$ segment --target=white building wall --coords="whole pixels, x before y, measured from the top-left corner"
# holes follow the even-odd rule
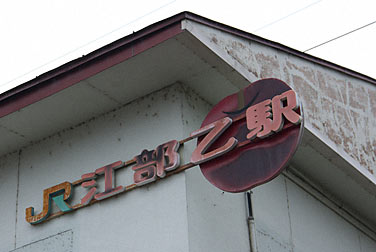
[[[38,214],[42,206],[42,193],[44,189],[62,182],[78,180],[81,175],[118,160],[126,161],[141,153],[144,148],[151,149],[168,140],[186,138],[192,130],[198,128],[211,106],[183,84],[176,84],[125,105],[114,111],[110,112],[21,149],[20,154],[14,153],[0,159],[0,190],[2,213],[0,217],[0,251],[141,251],[188,251],[192,252],[207,251],[223,252],[234,251],[250,251],[246,206],[244,194],[231,194],[220,191],[205,180],[197,167],[149,185],[45,222],[38,225],[31,225],[25,221],[25,208],[33,206]],[[376,243],[297,185],[281,175],[270,183],[254,189],[252,198],[256,229],[256,252],[273,251],[357,251],[365,252],[376,251]],[[116,183],[124,185],[131,183],[132,171],[128,168],[117,172]],[[195,144],[194,140],[182,148],[182,163],[186,163]],[[85,190],[78,188],[71,204],[79,201]]]
[[[253,189],[252,200],[254,213],[256,234],[256,252],[262,252],[266,251],[271,252],[289,251],[293,252],[315,252],[313,251],[328,252],[340,251],[343,252],[366,252],[376,251],[376,241],[371,238],[349,222],[347,218],[338,214],[325,204],[311,191],[305,190],[296,183],[284,175],[280,175],[278,178],[264,185]]]
[[[55,236],[52,243],[62,240],[56,235],[68,232],[70,239],[63,238],[70,244],[65,251],[119,251],[123,250],[142,251],[188,251],[188,245],[185,174],[179,174],[158,183],[129,192],[38,225],[31,225],[25,221],[25,208],[33,206],[38,214],[42,206],[42,193],[44,189],[65,181],[73,181],[79,179],[82,174],[95,171],[99,167],[120,160],[126,161],[141,153],[144,148],[154,148],[159,144],[172,139],[180,139],[182,135],[180,98],[175,86],[160,91],[135,101],[116,110],[55,135],[22,149],[19,169],[18,210],[16,232],[6,239],[19,248],[40,242],[49,237]],[[119,171],[116,177],[118,185],[131,184],[132,172],[128,169]],[[85,191],[77,187],[76,196],[72,200],[72,204],[77,203]],[[11,209],[7,210],[6,215],[11,220],[14,212],[14,201]],[[9,251],[10,245],[1,247],[0,251]],[[17,172],[16,166],[11,172]],[[14,224],[10,226],[14,229]]]
[[[0,225],[0,251],[9,251],[14,248],[16,233],[17,196],[18,176],[18,169],[19,157],[17,151],[4,157],[0,158]]]
[[[187,208],[188,214],[189,252],[214,251],[221,251],[225,252],[232,251],[249,251],[250,247],[248,237],[247,218],[245,200],[243,193],[236,194],[224,192],[215,187],[206,180],[198,167],[186,171]],[[183,117],[183,129],[186,134],[200,128],[203,120],[208,113],[212,106],[201,98],[189,88],[185,88],[182,113]],[[185,147],[185,153],[191,154],[196,144],[196,139]]]
[[[1,222],[3,231],[0,235],[0,239],[7,241],[0,244],[0,251],[166,251],[228,251],[232,248],[242,251],[249,251],[248,234],[244,199],[242,195],[226,195],[207,183],[196,167],[186,173],[178,174],[152,184],[78,210],[37,225],[31,225],[25,221],[25,208],[33,206],[37,215],[42,210],[42,190],[65,181],[72,182],[80,178],[82,174],[95,171],[95,169],[119,160],[126,161],[141,153],[143,149],[151,149],[162,143],[175,139],[179,140],[189,136],[190,131],[199,127],[210,106],[198,96],[182,84],[176,84],[122,106],[118,109],[51,136],[21,149],[19,156],[15,153],[1,159],[2,185],[7,190],[1,190],[2,203],[11,206],[3,210]],[[116,185],[127,185],[132,183],[133,173],[130,167],[116,172]],[[187,162],[195,141],[182,148],[182,163]],[[70,205],[76,204],[85,193],[85,189],[76,187]]]
[[[376,131],[372,131],[376,126],[376,87],[369,83],[278,50],[193,21],[185,20],[182,27],[190,32],[209,48],[251,82],[263,78],[279,78],[296,90],[303,104],[305,115],[305,126],[317,134],[356,169],[366,177],[373,181],[375,176],[376,148]],[[282,176],[271,182],[253,190],[253,204],[255,215],[256,237],[256,251],[376,251],[376,241],[351,224],[349,220],[333,211],[315,197]]]

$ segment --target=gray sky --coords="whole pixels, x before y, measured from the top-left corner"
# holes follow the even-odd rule
[[[220,22],[303,51],[353,30],[376,21],[376,0],[291,0],[279,1],[275,0],[251,1],[193,0],[187,1],[179,0],[131,1],[95,0],[64,0],[35,0],[31,1],[17,0],[13,1],[0,1],[0,28],[2,32],[0,52],[1,57],[0,94],[45,72],[90,52],[102,46],[160,20],[186,10]],[[307,52],[316,56],[376,78],[376,68],[373,60],[376,56],[376,23]]]

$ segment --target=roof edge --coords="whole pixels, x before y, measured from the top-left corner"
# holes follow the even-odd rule
[[[121,47],[128,45],[137,40],[139,40],[160,30],[164,29],[185,19],[187,19],[237,36],[242,37],[279,50],[312,62],[325,67],[344,73],[348,75],[368,82],[376,85],[376,79],[347,68],[305,53],[281,44],[238,29],[209,19],[187,11],[185,11],[150,25],[138,31],[117,40],[94,51],[86,55],[66,63],[56,68],[46,72],[35,78],[28,81],[0,94],[0,104],[7,100],[24,92],[28,92],[33,88],[44,82],[48,81],[75,69],[79,68],[85,64],[91,62],[108,53],[112,52]]]
[[[78,68],[82,65],[104,55],[121,47],[129,44],[135,41],[143,38],[153,33],[177,23],[186,18],[186,12],[182,12],[170,17],[152,24],[138,31],[119,39],[93,51],[88,54],[76,59],[70,61],[58,67],[48,71],[34,78],[0,94],[0,103],[5,100],[12,97],[12,96],[27,90],[41,83],[54,78],[60,75],[68,72],[73,69]]]
[[[376,85],[376,79],[369,76],[350,69],[342,66],[320,58],[300,51],[284,45],[261,37],[253,34],[227,25],[216,21],[211,20],[193,13],[189,12],[184,12],[186,19],[215,28],[222,31],[241,37],[247,39],[251,40],[256,42],[282,51],[301,58],[312,62],[331,69],[344,73],[351,76],[371,83]]]

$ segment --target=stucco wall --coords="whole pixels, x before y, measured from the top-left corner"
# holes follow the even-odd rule
[[[11,162],[13,167],[6,166],[7,171],[5,180],[17,189],[6,194],[2,202],[9,202],[10,207],[2,211],[2,215],[6,216],[7,232],[0,233],[0,251],[10,251],[10,248],[31,251],[46,249],[46,241],[57,247],[66,242],[66,251],[118,251],[122,250],[143,251],[188,251],[187,225],[185,175],[180,174],[154,185],[146,186],[142,188],[96,204],[38,225],[31,225],[25,221],[25,208],[33,206],[38,214],[42,207],[42,194],[44,189],[65,181],[74,181],[80,178],[82,174],[95,171],[95,169],[118,160],[126,161],[141,153],[144,148],[154,148],[165,141],[182,137],[180,97],[174,86],[137,100],[118,109],[66,130],[20,150],[20,155]],[[132,172],[128,169],[117,174],[115,183],[124,185],[131,184]],[[78,202],[86,191],[78,187],[71,202],[72,205]],[[18,174],[18,182],[13,173]]]
[[[297,92],[304,106],[305,118],[305,123],[320,134],[335,144],[340,151],[342,150],[371,174],[376,177],[376,130],[376,103],[376,86],[337,71],[326,68],[286,53],[209,27],[190,21],[183,21],[183,27],[189,31],[251,82],[263,78],[277,78],[283,80]]]
[[[178,83],[124,105],[113,111],[109,112],[25,147],[0,159],[1,212],[0,221],[0,251],[157,251],[228,251],[232,248],[242,251],[249,251],[248,233],[243,195],[225,194],[207,183],[198,169],[178,174],[155,183],[78,210],[37,225],[30,225],[25,219],[25,208],[33,206],[37,215],[41,211],[43,190],[65,181],[72,182],[80,178],[82,174],[94,171],[98,168],[118,160],[126,161],[141,153],[143,149],[153,149],[158,145],[173,139],[179,140],[189,136],[190,129],[198,127],[210,106],[190,89]],[[133,173],[129,167],[116,172],[116,185],[127,185],[132,183]],[[78,186],[69,204],[74,205],[88,192]],[[195,140],[182,148],[182,164],[188,161],[187,151],[194,149]],[[99,181],[99,189],[103,188],[103,182]],[[230,235],[233,239],[225,240]]]
[[[221,191],[206,180],[200,171],[199,166],[186,171],[187,210],[189,241],[189,252],[218,251],[226,252],[231,251],[249,251],[249,244],[245,198],[243,193],[234,194]],[[184,99],[182,99],[182,115],[184,132],[188,133],[200,128],[203,120],[212,106],[203,99],[191,89],[184,86]],[[191,154],[196,145],[196,140],[189,142],[184,148],[185,154]]]
[[[165,141],[187,137],[191,131],[198,128],[211,106],[191,89],[182,84],[176,84],[134,101],[115,110],[61,132],[0,159],[0,190],[2,213],[1,218],[0,251],[120,251],[124,250],[141,251],[188,251],[192,252],[209,251],[249,251],[246,206],[244,194],[233,194],[222,192],[207,182],[197,167],[161,181],[34,226],[25,221],[25,208],[34,206],[37,213],[41,210],[42,190],[64,181],[74,181],[83,174],[119,159],[125,161],[140,153],[143,148],[150,149]],[[370,252],[376,250],[376,243],[293,182],[280,175],[275,181],[254,189],[252,198],[256,227],[256,252],[271,251],[349,251]],[[128,171],[116,173],[116,184],[129,184],[132,173]],[[191,141],[182,148],[182,162],[186,162],[195,145],[195,141]],[[71,203],[77,202],[85,191],[78,191]]]
[[[0,210],[1,213],[0,218],[0,251],[9,251],[15,247],[17,216],[18,205],[17,207],[18,187],[18,175],[19,156],[17,152],[0,158]]]
[[[376,241],[371,238],[349,222],[345,217],[339,215],[326,204],[311,190],[305,190],[296,182],[283,174],[274,180],[253,190],[252,199],[254,214],[256,245],[256,252],[314,252],[318,251],[323,252],[332,252],[336,251],[347,252],[367,252],[376,251]]]

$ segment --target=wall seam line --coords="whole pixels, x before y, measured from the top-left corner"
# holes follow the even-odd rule
[[[291,251],[294,252],[293,236],[291,220],[290,210],[290,206],[289,203],[290,205],[288,194],[288,189],[287,182],[286,178],[284,178],[285,186],[287,206],[288,218],[289,223],[290,239]]]
[[[16,249],[17,243],[17,232],[18,214],[18,206],[19,190],[19,186],[20,170],[21,156],[22,150],[20,149],[18,153],[18,157],[17,174],[17,182],[16,199],[16,208],[15,223],[15,227],[14,244],[14,249]]]

